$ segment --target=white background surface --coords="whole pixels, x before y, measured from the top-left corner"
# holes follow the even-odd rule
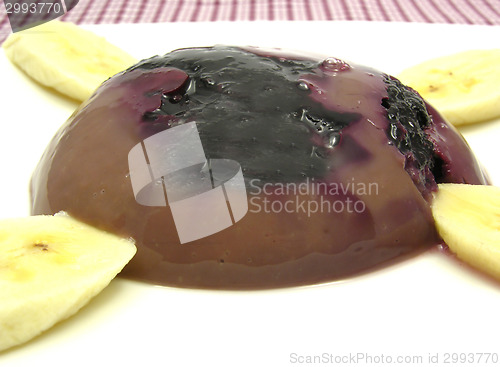
[[[117,279],[78,314],[25,345],[0,354],[0,366],[208,366],[297,366],[314,364],[300,362],[293,356],[331,355],[345,358],[339,365],[397,365],[397,357],[422,357],[421,363],[398,363],[402,365],[450,366],[459,364],[445,363],[446,353],[500,353],[498,334],[500,327],[500,285],[480,275],[437,251],[431,251],[386,269],[341,282],[317,286],[273,291],[237,292],[201,291],[166,288]],[[500,27],[385,23],[301,22],[288,23],[266,22],[262,23],[181,23],[146,25],[87,26],[140,59],[165,53],[175,48],[219,44],[252,45],[309,51],[372,66],[394,75],[403,69],[426,59],[467,49],[500,47]],[[0,51],[0,218],[28,215],[28,183],[31,173],[52,135],[76,107],[74,103],[35,84],[7,61]],[[500,120],[462,129],[463,133],[496,184],[500,184],[500,166],[497,160],[500,149]],[[319,365],[335,365],[335,360],[324,359]],[[496,365],[491,363],[467,363],[463,366]],[[437,353],[438,363],[429,363],[429,354],[435,358]],[[366,358],[345,360],[351,356],[362,356]]]

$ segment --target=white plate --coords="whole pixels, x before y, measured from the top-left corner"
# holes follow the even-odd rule
[[[118,279],[78,314],[23,346],[0,354],[0,365],[9,367],[42,365],[61,366],[182,366],[274,366],[313,365],[314,356],[318,365],[378,365],[403,358],[401,365],[450,365],[455,357],[452,353],[500,353],[497,334],[500,329],[500,286],[436,251],[429,252],[391,267],[346,281],[324,285],[274,291],[240,292],[197,291],[159,287]],[[191,23],[86,26],[140,58],[164,53],[179,47],[219,44],[234,44],[289,48],[325,54],[372,66],[392,74],[425,59],[466,49],[499,47],[500,27],[461,26],[389,23],[327,22]],[[28,183],[31,172],[52,135],[76,107],[74,103],[35,84],[7,61],[0,52],[0,159],[1,165],[0,218],[28,215]],[[462,130],[496,184],[500,184],[500,168],[497,162],[500,137],[500,120]],[[492,365],[492,356],[487,364],[485,355],[473,354],[477,365]]]

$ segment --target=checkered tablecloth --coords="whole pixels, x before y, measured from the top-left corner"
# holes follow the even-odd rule
[[[76,6],[60,19],[80,24],[123,23],[188,22],[235,21],[336,21],[340,20],[375,21],[476,24],[496,26],[500,25],[500,0],[80,0]],[[11,30],[3,0],[0,1],[0,43],[10,34]]]

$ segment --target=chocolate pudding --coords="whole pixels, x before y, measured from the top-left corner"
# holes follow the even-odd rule
[[[145,60],[103,83],[89,100],[82,104],[51,141],[32,177],[32,214],[50,214],[62,211],[99,228],[137,240],[138,253],[120,275],[134,279],[169,286],[224,289],[258,289],[312,284],[342,279],[414,254],[440,243],[431,215],[430,200],[439,182],[488,184],[464,138],[414,91],[387,74],[332,58],[320,59],[272,50],[220,46],[183,49]]]

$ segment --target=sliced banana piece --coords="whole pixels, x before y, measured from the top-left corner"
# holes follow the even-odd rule
[[[136,248],[132,240],[123,239],[84,224],[64,214],[59,214],[54,216],[35,216],[17,219],[7,219],[0,222],[0,351],[26,342],[60,321],[74,314],[92,298],[108,285],[135,254]]]
[[[44,85],[55,89],[61,93],[79,101],[84,101],[91,95],[100,84],[110,77],[134,64],[137,60],[127,53],[94,33],[83,29],[71,23],[54,20],[42,25],[19,32],[11,34],[8,39],[4,42],[3,47],[8,58],[33,79]]]
[[[440,184],[438,191],[433,198],[432,211],[438,232],[449,248],[457,257],[475,268],[488,274],[500,280],[500,188],[493,186],[456,184]]]
[[[500,116],[500,56],[500,49],[491,49],[487,50],[472,50],[430,60],[405,70],[397,77],[403,82],[416,90],[452,124],[459,125],[474,123],[493,119]]]

